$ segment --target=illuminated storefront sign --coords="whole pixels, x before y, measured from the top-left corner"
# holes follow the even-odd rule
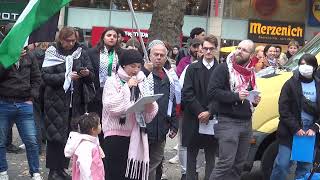
[[[271,21],[253,20],[249,20],[248,29],[248,38],[254,41],[255,42],[270,43],[283,44],[288,44],[289,41],[294,40],[298,41],[299,43],[303,44],[304,40],[304,33],[305,29],[304,24],[298,23],[293,23],[279,22]]]
[[[25,7],[27,2],[21,1],[12,1],[8,2],[0,2],[0,24],[5,24],[9,22],[15,22],[18,18],[19,16],[22,12]]]

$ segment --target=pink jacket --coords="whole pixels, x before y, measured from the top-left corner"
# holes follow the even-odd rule
[[[81,134],[77,132],[70,132],[68,140],[64,150],[65,157],[72,157],[72,180],[104,180],[105,178],[104,166],[102,160],[104,158],[104,154],[102,150],[99,145],[99,141],[97,137],[95,137],[85,134]]]
[[[105,137],[110,136],[116,135],[121,136],[130,137],[133,128],[136,121],[134,113],[130,113],[127,117],[128,117],[124,124],[122,126],[119,122],[121,115],[125,115],[127,110],[135,103],[130,101],[130,95],[131,95],[129,87],[126,83],[121,82],[121,80],[127,82],[130,78],[120,66],[118,72],[115,76],[109,77],[106,82],[104,88],[102,102],[103,102],[102,121],[102,126],[103,132]],[[144,114],[146,123],[150,123],[157,113],[158,109],[158,105],[155,101],[153,104],[146,108]],[[140,91],[143,95],[143,87],[142,87],[145,76],[141,70],[136,77],[139,82],[138,86],[139,86]]]

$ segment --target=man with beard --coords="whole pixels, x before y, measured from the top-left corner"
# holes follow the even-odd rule
[[[252,134],[252,113],[255,106],[257,106],[260,101],[260,96],[256,96],[252,102],[246,99],[250,90],[256,90],[256,85],[255,76],[253,68],[249,68],[251,54],[254,52],[254,43],[250,40],[244,40],[240,42],[236,51],[228,56],[226,63],[219,64],[214,71],[209,82],[208,93],[209,102],[214,101],[216,107],[218,124],[214,125],[215,136],[218,140],[219,146],[219,155],[217,163],[211,175],[210,179],[219,180],[240,180],[240,176],[243,169],[243,166],[248,154],[249,148],[249,144]]]
[[[199,41],[203,41],[203,40],[205,36],[205,34],[206,34],[204,29],[200,27],[196,27],[192,29],[190,33],[190,37],[187,41],[187,44],[179,50],[178,56],[177,59],[176,64],[177,66],[182,58],[187,56],[190,55],[190,50],[189,52],[190,45],[190,41],[195,38],[201,40]]]
[[[200,49],[200,45],[202,44],[201,40],[197,39],[199,38],[195,38],[190,40],[190,45],[189,49],[190,55],[187,56],[182,58],[179,63],[176,69],[176,72],[179,78],[186,66],[197,60],[197,54]]]

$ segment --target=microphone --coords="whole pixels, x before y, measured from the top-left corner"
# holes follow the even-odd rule
[[[135,101],[135,94],[136,86],[132,86],[130,90],[131,92],[130,101]],[[136,76],[134,76],[131,78],[136,79]]]

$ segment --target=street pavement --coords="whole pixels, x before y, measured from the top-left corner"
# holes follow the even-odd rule
[[[28,165],[25,153],[19,154],[15,154],[7,153],[8,164],[9,166],[8,173],[11,180],[26,180],[31,179],[29,175]],[[171,164],[167,161],[176,155],[177,151],[172,148],[177,144],[178,137],[173,139],[167,138],[167,143],[165,149],[165,155],[164,172],[166,175],[168,180],[180,180],[181,175],[180,172],[180,164]],[[262,180],[260,173],[256,170],[260,167],[259,162],[254,164],[254,170],[241,179],[244,180]],[[40,170],[43,177],[47,179],[48,170],[45,167],[45,150],[40,157],[40,164],[41,168]],[[198,180],[203,180],[204,174],[204,156],[200,154],[201,162],[201,166],[199,175],[200,179]],[[14,128],[14,135],[13,144],[20,145],[21,141],[18,135],[16,128]]]

